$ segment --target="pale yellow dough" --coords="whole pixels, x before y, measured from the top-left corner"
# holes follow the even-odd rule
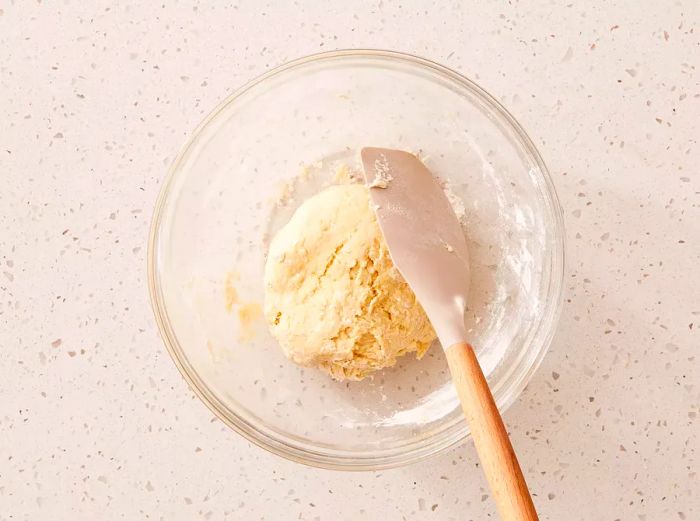
[[[337,379],[361,379],[376,370],[394,365],[398,356],[414,351],[419,359],[435,339],[435,334],[426,315],[409,287],[394,267],[370,204],[368,189],[362,185],[343,185],[328,188],[303,203],[271,242],[265,270],[265,294],[264,313],[272,331],[288,358],[301,365],[321,368]]]

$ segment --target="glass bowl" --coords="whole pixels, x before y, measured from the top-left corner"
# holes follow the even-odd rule
[[[298,367],[286,359],[259,315],[264,296],[263,271],[268,240],[305,197],[329,183],[339,163],[352,163],[361,146],[381,146],[416,151],[464,205],[464,221],[471,259],[472,287],[466,320],[481,363],[501,411],[513,402],[528,382],[548,348],[560,309],[563,271],[563,229],[561,212],[549,174],[537,150],[520,125],[493,97],[462,75],[425,59],[388,51],[351,50],[325,53],[296,60],[264,74],[226,99],[196,130],[173,165],[156,204],[149,246],[149,288],[158,326],[173,360],[193,390],[221,420],[251,441],[278,455],[311,465],[339,469],[378,469],[416,462],[464,441],[468,433],[441,349],[436,344],[420,362],[408,354],[393,366],[362,382],[336,382],[318,370]]]

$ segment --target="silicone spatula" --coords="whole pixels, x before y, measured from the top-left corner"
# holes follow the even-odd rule
[[[360,150],[365,179],[370,191],[371,201],[394,264],[415,293],[432,324],[445,351],[450,371],[481,462],[501,517],[505,521],[530,521],[539,519],[502,419],[473,349],[468,341],[464,318],[470,278],[468,250],[461,226],[443,190],[426,166],[413,154],[399,150],[369,147]]]

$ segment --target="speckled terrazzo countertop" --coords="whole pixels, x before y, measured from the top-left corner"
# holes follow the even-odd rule
[[[0,520],[165,519],[438,520],[495,519],[495,510],[470,443],[420,465],[376,473],[338,473],[302,467],[265,453],[228,430],[190,392],[160,342],[147,298],[145,248],[151,210],[166,169],[192,129],[212,107],[243,82],[283,61],[321,50],[348,47],[388,48],[421,54],[459,70],[499,97],[533,136],[551,170],[564,208],[568,241],[565,306],[554,344],[538,373],[506,418],[543,520],[700,520],[700,276],[700,144],[700,3],[605,2],[605,7],[545,2],[481,2],[473,4],[381,0],[358,7],[337,0],[320,9],[292,4],[201,2],[0,2]]]

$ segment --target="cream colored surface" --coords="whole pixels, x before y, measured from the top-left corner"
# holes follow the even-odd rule
[[[265,314],[273,334],[288,357],[300,365],[321,367],[337,379],[361,379],[376,370],[394,365],[398,356],[415,351],[420,358],[435,338],[435,333],[413,293],[393,265],[373,212],[370,208],[367,188],[362,185],[331,186],[303,203],[297,210],[287,225],[280,230],[271,243],[265,273],[266,296]]]
[[[324,49],[371,47],[403,50],[441,62],[478,81],[507,106],[534,139],[552,173],[564,211],[568,246],[564,309],[552,347],[524,393],[508,410],[505,418],[543,520],[697,521],[700,517],[700,357],[700,276],[700,174],[699,2],[424,2],[331,2],[276,3],[262,10],[260,2],[155,2],[0,2],[0,170],[3,180],[0,223],[0,470],[0,521],[167,520],[437,521],[496,520],[495,506],[478,473],[476,455],[470,442],[417,465],[377,472],[331,472],[291,463],[254,446],[214,419],[181,378],[160,339],[145,290],[146,243],[152,210],[168,166],[198,123],[234,89],[277,64]]]

